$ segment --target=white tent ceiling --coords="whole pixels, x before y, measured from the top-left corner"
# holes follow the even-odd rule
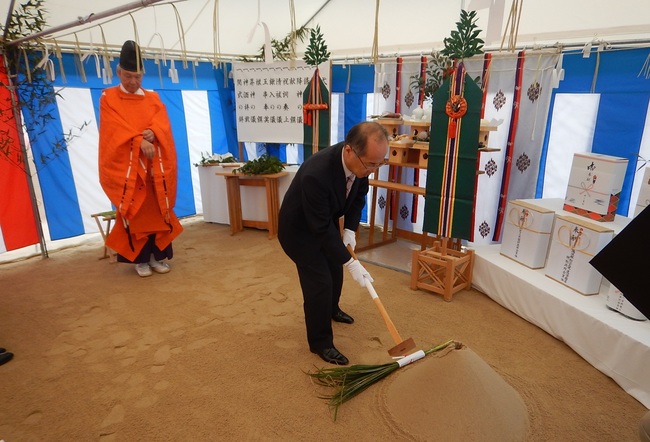
[[[268,28],[272,39],[283,39],[291,30],[290,0],[184,0],[172,2],[167,0],[108,18],[94,19],[91,14],[98,15],[125,5],[148,4],[153,0],[45,0],[48,30],[91,16],[91,21],[57,32],[52,36],[63,46],[79,41],[84,47],[102,44],[102,31],[108,45],[119,48],[125,39],[136,39],[150,51],[180,52],[183,47],[179,34],[179,26],[184,30],[185,48],[189,53],[211,58],[215,51],[213,20],[216,3],[220,53],[226,55],[252,55],[257,53],[264,43],[263,22]],[[548,46],[558,43],[565,45],[583,45],[589,42],[650,42],[650,0],[516,0],[517,4],[522,5],[516,47]],[[427,53],[434,49],[443,49],[443,40],[454,27],[462,7],[478,10],[478,24],[487,49],[500,49],[514,0],[382,0],[379,4],[378,33],[378,54],[388,56]],[[334,59],[371,56],[375,32],[375,11],[378,0],[293,0],[296,27],[319,25]],[[0,0],[0,11],[8,11],[12,0]],[[298,47],[299,55],[305,49],[303,44]],[[16,8],[22,0],[15,0]]]

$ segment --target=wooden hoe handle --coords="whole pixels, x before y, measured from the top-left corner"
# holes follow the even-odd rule
[[[365,279],[366,287],[374,301],[395,343],[395,344],[399,344],[403,342],[403,341],[394,324],[390,318],[386,310],[377,293],[369,280]],[[347,248],[354,260],[358,260],[358,259],[352,248],[348,244]]]

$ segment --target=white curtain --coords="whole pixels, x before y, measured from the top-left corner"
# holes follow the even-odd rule
[[[534,198],[552,88],[551,83],[551,73],[559,58],[559,53],[524,53],[523,70],[521,74],[521,97],[518,106],[518,114],[512,156],[506,159],[506,153],[513,115],[513,101],[515,94],[517,67],[517,54],[493,55],[490,67],[487,71],[487,86],[484,119],[489,124],[498,124],[497,130],[489,133],[488,147],[501,150],[495,152],[481,152],[479,158],[479,170],[486,172],[478,176],[475,217],[474,244],[488,244],[499,242],[492,239],[496,226],[500,195],[507,162],[511,164],[508,187],[504,189],[508,200]],[[483,76],[483,58],[475,58],[466,62],[468,74],[473,78],[479,77],[482,85],[485,80]]]

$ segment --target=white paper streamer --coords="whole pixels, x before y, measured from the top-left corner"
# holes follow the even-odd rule
[[[168,72],[168,75],[171,79],[172,83],[179,83],[178,75],[178,71],[175,67],[174,59],[170,60],[170,68]]]
[[[426,356],[425,352],[422,350],[420,350],[416,352],[406,356],[398,360],[397,362],[400,368],[401,368]]]

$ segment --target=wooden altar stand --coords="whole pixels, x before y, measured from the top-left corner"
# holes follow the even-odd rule
[[[421,288],[442,295],[445,301],[450,302],[454,294],[461,290],[470,288],[471,284],[474,258],[474,250],[461,250],[460,240],[441,237],[435,239],[432,247],[426,249],[413,251],[410,289],[415,290]]]
[[[279,179],[290,174],[286,171],[272,174],[254,175],[248,175],[239,173],[225,172],[217,172],[216,174],[224,177],[226,181],[226,186],[228,203],[229,221],[231,229],[231,235],[244,230],[244,227],[249,227],[268,230],[268,235],[269,239],[276,237],[278,228],[278,215],[280,203],[279,198]],[[241,193],[240,186],[248,186],[265,187],[266,191],[267,209],[267,221],[262,221],[246,220],[242,219],[242,212]]]

